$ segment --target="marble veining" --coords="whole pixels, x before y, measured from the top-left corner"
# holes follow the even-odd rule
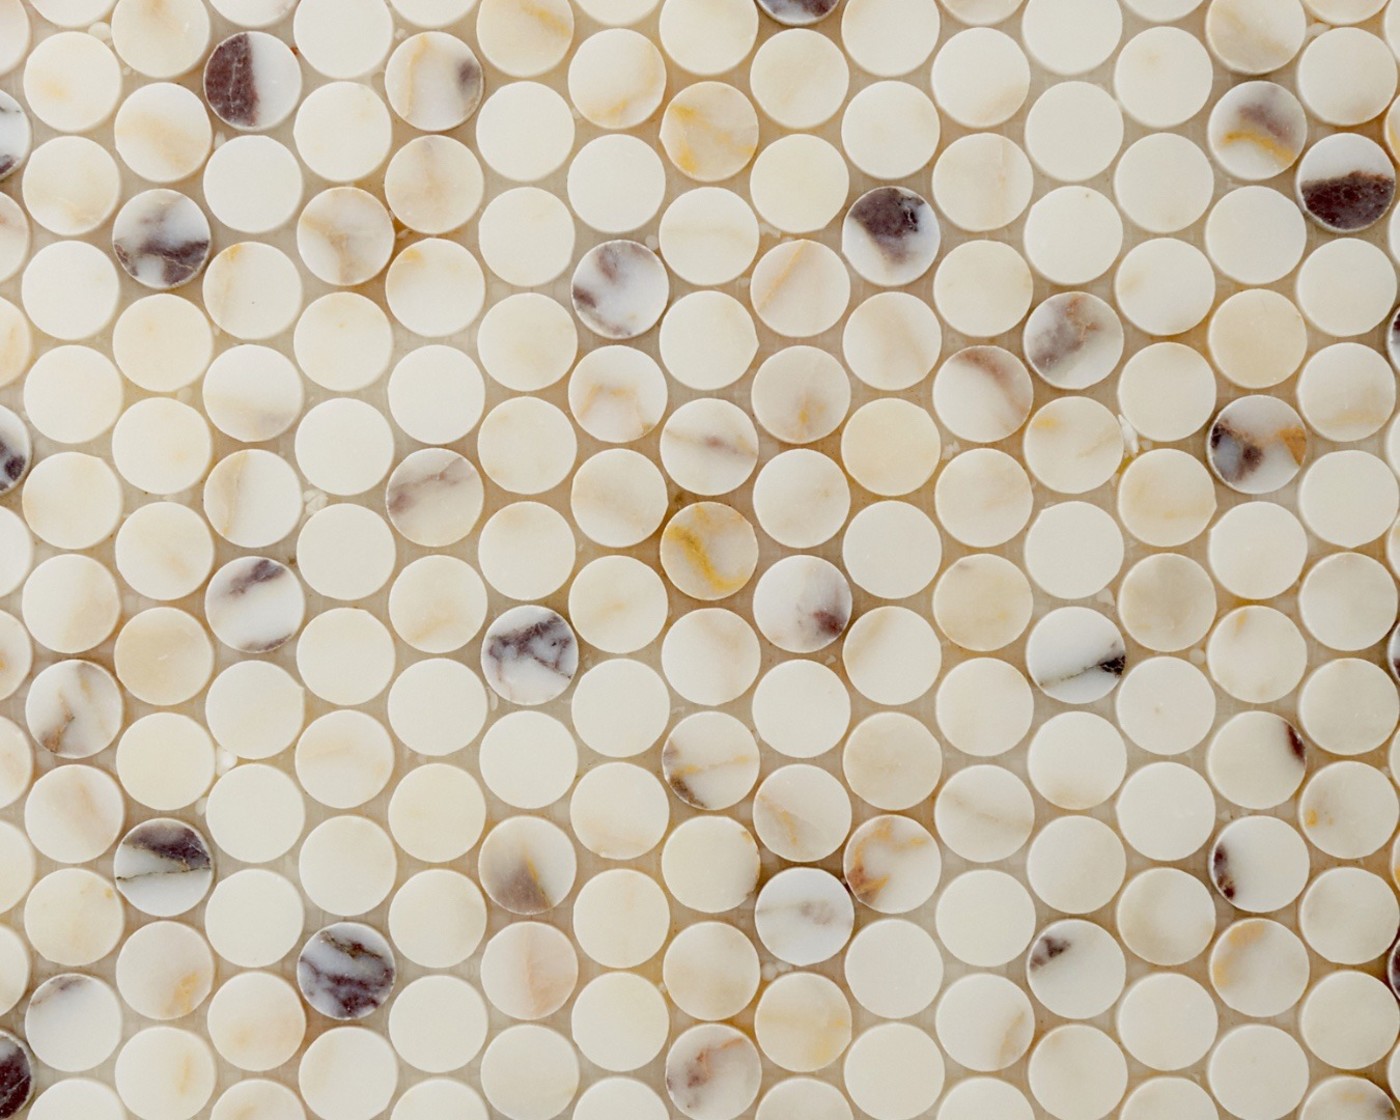
[[[882,187],[866,192],[851,205],[842,227],[842,251],[855,270],[873,283],[888,287],[897,287],[913,282],[930,268],[938,252],[941,236],[936,216],[926,200],[916,193],[900,188]]]
[[[834,875],[811,868],[790,868],[772,878],[759,893],[755,905],[755,929],[764,945],[779,958],[793,965],[807,966],[832,958],[847,942],[853,933],[855,917],[851,896]]]
[[[1027,643],[1027,669],[1038,687],[1051,696],[1069,703],[1083,703],[1096,699],[1112,690],[1123,676],[1127,662],[1127,648],[1119,631],[1104,615],[1084,607],[1065,607],[1046,615],[1032,630]]]
[[[213,879],[213,860],[207,842],[199,832],[185,823],[171,819],[152,819],[139,824],[124,836],[117,847],[113,865],[114,881],[124,897],[134,906],[145,913],[165,917],[183,913],[198,903],[208,891]]]
[[[852,595],[848,581],[834,565],[814,557],[790,557],[767,570],[754,590],[755,621],[772,643],[792,653],[813,653],[830,645],[844,632],[852,614]]]
[[[1026,359],[1034,371],[1050,384],[1063,389],[1083,389],[1104,379],[1117,364],[1123,351],[1124,341],[1122,325],[1116,313],[1105,301],[1089,293],[1067,292],[1054,295],[1042,302],[1027,319],[1023,337]]]
[[[209,107],[221,121],[239,130],[260,131],[276,126],[289,115],[299,102],[302,88],[301,71],[291,51],[277,38],[262,31],[241,31],[223,40],[210,54],[203,71],[203,90]]]
[[[926,830],[905,818],[888,815],[869,819],[853,835],[843,857],[844,879],[857,900],[883,912],[900,912],[912,908],[931,894],[941,870],[941,857],[932,837]]]
[[[29,1053],[21,1041],[8,1031],[0,1034],[0,1115],[7,1117],[14,1116],[21,1112],[30,1101],[34,1091],[33,1069]]]
[[[481,853],[479,871],[483,888],[499,905],[513,914],[531,916],[551,910],[572,888],[576,868],[576,859],[572,845],[556,827],[538,818],[521,817],[505,822],[488,836]]]
[[[389,519],[402,534],[417,544],[442,547],[462,539],[476,523],[483,505],[483,485],[478,470],[466,457],[444,448],[423,449],[403,460],[390,476],[385,487],[385,505]]]
[[[211,236],[207,218],[192,200],[176,191],[155,190],[136,196],[121,208],[113,224],[113,247],[118,262],[131,277],[147,287],[162,290],[176,288],[192,280],[204,266],[210,252]]]
[[[605,339],[620,340],[634,338],[655,324],[670,295],[666,270],[654,253],[636,241],[618,240],[595,246],[580,261],[571,279],[571,296],[576,312],[588,328]]]
[[[1295,477],[1307,454],[1308,436],[1300,417],[1290,406],[1272,397],[1252,396],[1234,400],[1217,415],[1208,432],[1208,460],[1215,473],[1231,488],[1241,492],[1258,494],[1277,490]]]
[[[0,93],[0,179],[6,178],[18,169],[29,153],[31,142],[31,127],[28,117],[19,103],[7,93]]]
[[[1270,81],[1250,81],[1236,85],[1223,95],[1211,112],[1209,128],[1213,148],[1231,172],[1246,180],[1267,179],[1291,167],[1306,147],[1308,122],[1303,106],[1287,88]]]
[[[83,758],[97,754],[114,741],[122,725],[124,705],[120,688],[110,673],[99,665],[83,660],[66,660],[48,667],[36,676],[26,698],[24,715],[30,734],[41,747],[60,757]]]
[[[235,650],[245,653],[259,654],[274,651],[292,638],[301,626],[305,611],[305,595],[292,570],[284,564],[266,557],[243,557],[221,567],[211,579],[205,594],[205,611],[210,627],[221,642]]]
[[[1400,1074],[1400,591],[1396,167],[1400,151],[1400,0],[0,0],[0,1115],[52,1120],[985,1120],[1395,1120]]]
[[[566,688],[577,670],[579,655],[574,632],[560,615],[544,608],[521,606],[503,613],[486,632],[482,645],[482,668],[488,684],[502,696],[517,703],[538,704],[553,698]]]
[[[679,1038],[667,1056],[666,1083],[676,1107],[691,1120],[706,1120],[743,1111],[757,1094],[761,1077],[759,1058],[752,1043],[735,1028],[720,1024],[704,1024],[692,1027]]]
[[[836,5],[830,0],[767,0],[761,7],[780,23],[789,26],[805,26],[816,23],[824,19],[834,11]]]
[[[296,977],[298,986],[312,1008],[334,1020],[353,1021],[370,1015],[385,1003],[395,984],[396,966],[393,952],[383,936],[370,926],[354,922],[337,922],[318,931],[305,943],[297,958]]]
[[[698,712],[681,721],[672,729],[663,746],[661,758],[664,777],[670,787],[682,801],[699,809],[723,810],[741,801],[757,780],[760,764],[760,753],[752,732],[734,717],[718,712]]]
[[[1395,196],[1396,182],[1394,166],[1379,145],[1365,137],[1353,134],[1339,134],[1323,139],[1310,148],[1298,165],[1297,189],[1306,213],[1323,228],[1335,232],[1355,232],[1372,226],[1387,213]]]
[[[0,494],[11,491],[23,478],[32,463],[33,453],[31,437],[28,429],[19,416],[9,409],[0,409]]]
[[[386,91],[396,111],[414,127],[429,131],[450,129],[462,124],[475,112],[483,97],[484,73],[475,53],[459,39],[441,32],[428,32],[410,37],[395,50],[385,74]]]

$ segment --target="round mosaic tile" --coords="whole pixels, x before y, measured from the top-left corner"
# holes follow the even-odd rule
[[[1400,571],[1396,179],[1400,6],[1368,0],[0,0],[0,705],[0,1115],[52,1120],[485,1120],[741,1120],[1103,1120],[1396,1116]]]

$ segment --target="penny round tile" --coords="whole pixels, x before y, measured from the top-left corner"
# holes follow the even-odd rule
[[[0,1044],[0,1115],[156,1120],[603,1118],[939,1120],[1391,1116],[1390,1083],[1366,1076],[1394,1050],[1396,591],[1400,424],[1395,421],[1394,19],[1377,0],[664,0],[116,0],[0,0],[0,178],[0,273],[15,289],[0,305],[0,594],[0,686],[18,722],[0,724],[0,1002],[18,1015]]]

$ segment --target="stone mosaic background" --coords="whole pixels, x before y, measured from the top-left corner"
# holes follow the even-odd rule
[[[736,1120],[1394,1119],[1400,1079],[1394,773],[1400,428],[1393,428],[1398,8],[1377,0],[32,0],[0,0],[0,856],[0,1112],[46,1120],[305,1120]]]

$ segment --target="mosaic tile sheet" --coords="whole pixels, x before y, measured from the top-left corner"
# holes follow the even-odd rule
[[[1396,410],[1400,7],[1381,0],[269,0],[0,0],[0,919],[0,1115],[46,1120],[855,1120],[1282,1120],[1395,1120],[1400,1061],[1396,640],[1400,439]]]

